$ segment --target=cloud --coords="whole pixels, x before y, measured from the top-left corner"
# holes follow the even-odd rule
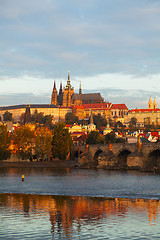
[[[39,95],[35,95],[31,93],[13,93],[11,94],[1,94],[0,97],[1,106],[7,106],[23,104],[49,104],[50,102],[50,96],[43,94]]]
[[[55,9],[54,5],[54,1],[50,0],[46,0],[44,4],[44,1],[42,0],[34,0],[36,1],[29,0],[25,1],[19,0],[13,0],[15,1],[9,0],[1,0],[0,16],[10,19],[17,19],[23,16],[27,16],[31,14],[34,14],[38,12],[46,12],[46,13],[54,10]]]
[[[73,77],[73,84],[78,90],[80,80],[82,83],[82,87],[91,91],[110,89],[110,95],[106,94],[106,98],[118,100],[118,96],[123,97],[127,93],[127,97],[131,99],[132,96],[128,94],[135,91],[141,92],[146,98],[149,91],[158,95],[157,88],[160,88],[159,80],[160,74],[160,69],[159,65],[160,61],[159,53],[160,49],[160,23],[160,2],[152,0],[133,1],[123,0],[117,0],[113,1],[107,0],[76,0],[63,1],[47,0],[45,2],[41,0],[28,1],[16,0],[1,0],[0,17],[0,29],[1,33],[0,44],[0,80],[2,84],[0,91],[1,94],[8,93],[19,94],[22,92],[28,94],[45,94],[50,93],[53,83],[54,78],[59,86],[60,79],[66,84],[66,72],[71,69],[71,80]],[[139,98],[141,105],[143,99]]]

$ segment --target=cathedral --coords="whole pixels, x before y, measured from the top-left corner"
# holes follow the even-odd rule
[[[104,99],[102,98],[100,93],[94,93],[82,94],[81,83],[79,89],[79,93],[74,93],[74,87],[71,86],[70,79],[70,75],[68,71],[68,78],[66,86],[62,90],[62,82],[60,85],[59,93],[57,93],[56,84],[54,80],[54,85],[51,98],[51,104],[53,105],[67,107],[71,107],[77,105],[87,104],[96,103],[103,103],[104,101]]]

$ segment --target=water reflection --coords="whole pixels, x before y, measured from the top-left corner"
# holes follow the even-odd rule
[[[23,194],[0,194],[0,219],[3,220],[3,224],[0,228],[0,237],[6,233],[5,230],[10,228],[6,223],[12,223],[13,219],[15,228],[9,231],[12,235],[16,228],[17,235],[15,239],[22,239],[20,234],[18,232],[23,230],[23,239],[28,238],[27,237],[30,232],[30,239],[34,235],[35,239],[41,230],[43,229],[43,239],[50,239],[49,236],[56,237],[56,236],[60,239],[78,239],[79,235],[83,239],[87,239],[88,233],[92,239],[105,239],[106,230],[109,237],[116,237],[116,233],[120,237],[125,230],[126,237],[123,234],[123,239],[129,237],[133,237],[133,234],[140,234],[137,236],[141,236],[141,231],[144,231],[146,235],[153,232],[159,236],[159,232],[155,226],[159,228],[160,200],[129,199],[121,199],[117,198],[113,199],[84,197],[62,196],[31,195]],[[28,224],[33,228],[28,228],[27,232],[23,228],[29,225],[25,225]],[[28,219],[27,224],[23,219]],[[19,219],[20,223],[15,219]],[[7,239],[6,234],[4,239]],[[127,232],[129,228],[131,231]],[[140,237],[136,239],[141,239]]]

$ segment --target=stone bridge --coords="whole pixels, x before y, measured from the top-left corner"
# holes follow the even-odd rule
[[[99,145],[91,145],[73,146],[72,154],[77,157],[79,162],[80,166],[85,167],[93,167],[111,169],[137,169],[149,171],[160,171],[160,142],[155,143],[143,143],[145,144],[137,143],[133,144],[125,143],[118,143]]]

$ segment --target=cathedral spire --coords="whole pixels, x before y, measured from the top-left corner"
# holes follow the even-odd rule
[[[70,79],[70,75],[68,70],[68,78],[67,82],[66,89],[71,89]]]
[[[56,84],[54,80],[54,85],[51,97],[51,104],[57,105],[57,93]]]
[[[70,75],[68,70],[68,76],[67,85],[70,85]]]
[[[59,94],[63,93],[62,92],[62,81],[60,84]]]
[[[54,88],[52,89],[56,89],[56,84],[54,79]]]
[[[82,94],[81,83],[80,81],[79,93],[80,94]]]

